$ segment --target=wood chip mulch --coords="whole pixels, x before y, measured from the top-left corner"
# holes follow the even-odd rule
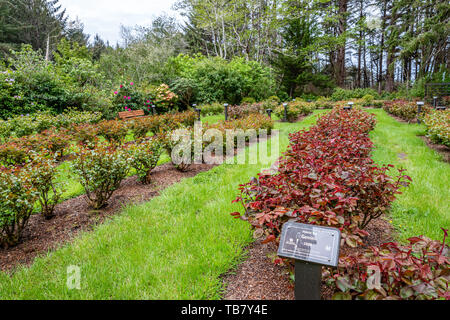
[[[259,241],[249,246],[246,260],[235,270],[233,270],[223,277],[223,283],[226,288],[223,298],[225,300],[295,300],[294,286],[294,282],[291,279],[288,269],[274,264],[272,258],[277,251],[277,247],[274,243],[263,245]],[[393,241],[393,227],[389,222],[383,219],[379,219],[372,222],[367,229],[370,235],[366,240],[365,246],[357,249],[343,248],[340,254],[363,252],[368,246],[377,246],[387,242]],[[334,292],[325,283],[322,286],[322,300],[330,300]]]
[[[193,165],[188,172],[181,172],[175,169],[172,164],[168,163],[155,168],[152,174],[152,184],[144,185],[139,181],[137,176],[129,177],[122,182],[121,186],[113,195],[105,209],[93,211],[89,208],[84,195],[65,201],[56,206],[55,217],[47,222],[39,214],[31,217],[25,230],[20,244],[10,249],[0,248],[0,271],[12,272],[18,265],[30,265],[37,256],[47,253],[70,241],[82,231],[89,231],[121,211],[125,204],[145,202],[159,195],[160,191],[186,178],[193,177],[200,173],[211,169],[216,165]]]

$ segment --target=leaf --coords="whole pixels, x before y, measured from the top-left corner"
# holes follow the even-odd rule
[[[348,276],[344,276],[346,277],[339,277],[336,282],[337,287],[343,292],[345,292],[350,291],[348,290],[352,288],[352,286],[349,280]]]
[[[339,292],[335,294],[334,294],[332,298],[332,300],[352,300],[352,297],[350,293]]]
[[[273,235],[271,235],[267,237],[266,240],[263,241],[262,244],[266,244],[272,242],[276,240],[276,237]]]
[[[414,291],[411,287],[407,286],[409,287],[403,287],[400,291],[400,297],[405,300],[410,298],[410,297],[414,295]]]

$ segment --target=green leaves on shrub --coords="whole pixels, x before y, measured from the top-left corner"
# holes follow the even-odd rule
[[[151,172],[157,165],[163,151],[163,147],[159,139],[155,138],[139,141],[134,144],[129,145],[127,150],[129,154],[130,159],[130,165],[136,170],[139,177],[142,183],[146,184],[150,183],[151,179]]]
[[[41,213],[45,219],[49,219],[53,217],[55,207],[61,198],[62,192],[60,185],[56,182],[57,170],[56,164],[54,160],[45,158],[41,156],[37,156],[31,164],[29,165],[31,184],[39,194],[39,201],[41,208]]]
[[[104,144],[98,144],[95,149],[91,150],[83,147],[78,154],[72,165],[74,171],[77,175],[79,180],[86,192],[86,197],[88,202],[91,207],[97,210],[106,206],[114,191],[118,189],[122,180],[127,176],[130,168],[130,159],[126,151]]]
[[[31,172],[29,168],[25,167],[19,167],[12,169],[0,168],[0,245],[8,247],[16,245],[19,241],[23,231],[33,211],[35,202],[38,198],[39,194],[33,186],[31,182]]]
[[[434,111],[426,115],[424,121],[427,128],[427,135],[432,141],[436,143],[445,145],[450,148],[450,110],[446,110],[444,111]]]

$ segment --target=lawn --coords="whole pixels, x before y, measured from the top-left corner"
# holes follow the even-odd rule
[[[97,227],[93,232],[85,233],[70,244],[37,260],[30,268],[20,268],[12,277],[0,272],[0,299],[219,299],[222,289],[221,276],[240,261],[246,244],[253,240],[247,223],[234,220],[228,213],[241,209],[239,205],[230,203],[236,197],[238,185],[246,182],[262,170],[262,163],[255,165],[222,165],[164,190],[161,195],[144,204],[129,206],[109,222]],[[291,124],[276,123],[276,128],[280,130],[280,144],[282,149],[288,145],[288,134],[310,126],[315,122],[315,116],[310,116],[301,123]],[[68,266],[77,266],[81,268],[81,290],[69,290],[66,285]],[[256,144],[249,148],[257,148]]]
[[[406,174],[412,177],[413,182],[409,188],[404,190],[404,194],[400,195],[394,204],[391,216],[393,224],[399,233],[398,236],[400,240],[405,240],[411,236],[424,235],[437,240],[443,240],[443,233],[440,228],[444,226],[447,230],[450,226],[450,165],[442,161],[442,157],[436,152],[430,149],[418,135],[424,135],[425,127],[417,124],[400,123],[381,109],[370,111],[378,116],[378,125],[375,131],[370,134],[376,146],[373,157],[377,163],[390,164],[407,169]]]

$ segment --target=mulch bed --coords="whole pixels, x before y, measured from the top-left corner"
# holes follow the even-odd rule
[[[29,220],[23,233],[21,241],[17,246],[10,248],[0,248],[0,271],[11,272],[20,265],[30,266],[36,257],[56,249],[72,240],[82,231],[92,231],[94,227],[101,224],[107,219],[120,212],[125,205],[133,203],[138,204],[149,200],[159,195],[162,190],[186,178],[191,178],[202,172],[206,172],[217,166],[211,164],[192,165],[187,172],[179,172],[170,162],[155,168],[152,172],[152,184],[144,185],[139,181],[137,176],[126,178],[121,184],[120,188],[114,192],[106,208],[95,211],[89,208],[84,195],[65,201],[57,205],[55,209],[55,217],[47,221],[40,215],[33,215]],[[246,147],[250,147],[253,143],[246,142]],[[234,155],[238,154],[239,150],[235,149]],[[262,142],[266,140],[261,138],[257,142]],[[276,137],[273,133],[269,138]]]
[[[109,218],[120,212],[124,205],[132,203],[139,203],[147,201],[158,195],[160,191],[186,178],[194,177],[199,173],[212,169],[215,165],[193,165],[188,172],[181,172],[175,169],[172,164],[168,163],[155,168],[152,174],[152,183],[148,185],[141,184],[137,176],[129,177],[122,182],[120,189],[115,191],[106,208],[101,210],[92,211],[88,206],[84,195],[68,200],[56,206],[54,219],[47,221],[38,214],[31,217],[25,230],[20,244],[12,248],[6,249],[0,248],[0,271],[13,271],[19,264],[30,265],[38,255],[44,254],[59,247],[60,245],[70,241],[82,231],[89,231]]]
[[[271,257],[277,252],[277,246],[273,243],[263,245],[258,241],[249,246],[246,261],[223,277],[223,282],[226,287],[223,300],[295,300],[294,283],[291,279],[288,269],[274,264]],[[367,247],[372,246],[378,246],[384,243],[392,241],[393,227],[387,220],[379,219],[374,221],[368,226],[367,230],[370,234],[366,241],[365,247],[354,249],[346,247],[342,248],[341,254],[346,254],[354,252],[364,252]],[[331,300],[333,292],[325,283],[322,286],[322,300]]]

